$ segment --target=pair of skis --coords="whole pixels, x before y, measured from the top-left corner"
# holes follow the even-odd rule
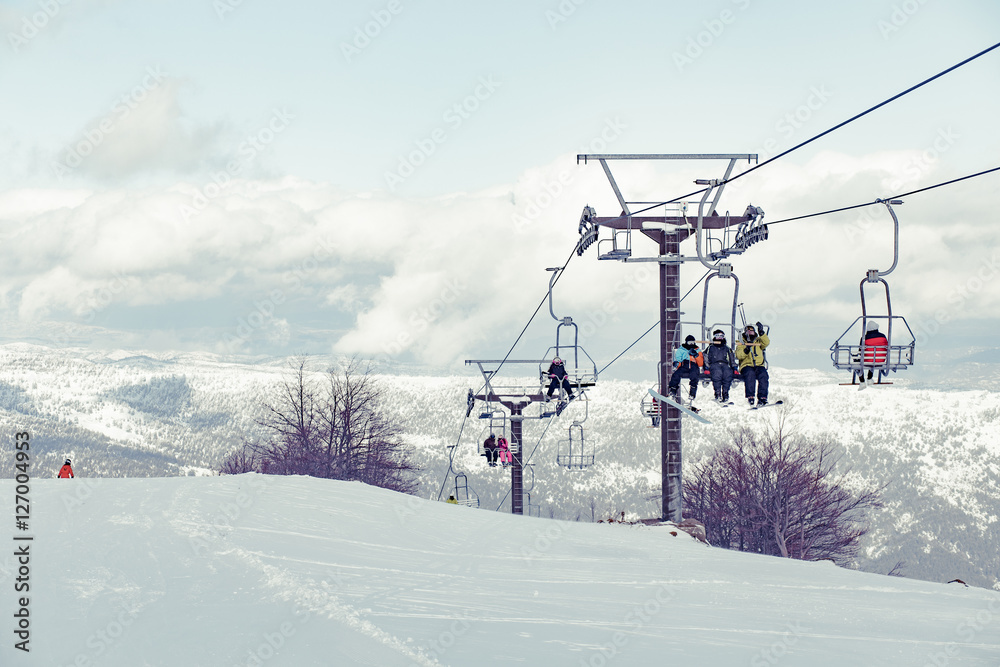
[[[711,424],[711,422],[699,414],[700,411],[689,406],[686,406],[668,397],[664,396],[652,389],[648,389],[648,393],[655,399],[673,406],[679,409],[682,413],[695,419],[700,422],[707,424]],[[756,405],[749,409],[754,410],[781,405],[783,401],[779,400],[773,403],[768,403],[764,405]]]

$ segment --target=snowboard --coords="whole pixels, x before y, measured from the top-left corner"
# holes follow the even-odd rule
[[[677,408],[686,415],[706,424],[711,424],[711,422],[700,415],[697,410],[694,410],[658,393],[652,389],[647,390],[651,396],[657,400],[671,405]]]
[[[555,412],[555,416],[560,416],[569,403],[576,399],[577,395],[575,395],[567,400],[559,400]]]
[[[764,408],[765,409],[769,407],[775,407],[773,406],[783,405],[783,400],[779,400],[772,403],[768,403],[762,406],[758,405],[754,405],[754,406],[748,409],[752,410],[756,410]]]

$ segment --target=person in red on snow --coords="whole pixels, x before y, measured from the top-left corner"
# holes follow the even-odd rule
[[[60,470],[58,474],[58,478],[74,478],[75,476],[72,468],[70,459],[66,459],[64,464]]]

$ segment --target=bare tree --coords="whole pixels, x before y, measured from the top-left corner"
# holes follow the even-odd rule
[[[251,443],[244,441],[243,445],[229,454],[223,461],[220,467],[220,474],[240,474],[250,472],[256,472],[260,470],[260,462],[257,450]]]
[[[411,494],[418,486],[411,474],[418,469],[411,462],[398,425],[391,421],[381,408],[383,393],[368,368],[362,369],[359,361],[354,359],[328,372],[322,381],[318,381],[307,369],[305,360],[301,360],[290,378],[283,382],[273,400],[264,404],[264,417],[258,421],[271,435],[260,443],[246,444],[227,458],[222,466],[237,470],[252,464],[254,470],[268,474],[296,474],[335,479],[354,480]]]
[[[719,450],[711,457],[693,466],[684,484],[684,499],[688,513],[705,524],[708,541],[714,545],[746,551],[809,560],[828,558],[837,561],[850,561],[856,556],[860,541],[868,529],[865,519],[867,511],[881,507],[881,493],[885,487],[854,491],[845,486],[847,470],[837,472],[838,459],[831,444],[804,442],[785,433],[782,424],[774,431],[761,437],[745,429],[735,434],[731,444]]]

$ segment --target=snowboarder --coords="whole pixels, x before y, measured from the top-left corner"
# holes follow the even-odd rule
[[[488,438],[484,442],[484,455],[486,458],[488,463],[491,467],[495,467],[497,464],[498,447],[495,435],[491,433]]]
[[[737,367],[734,354],[728,345],[723,331],[718,329],[713,332],[712,343],[709,347],[705,356],[709,368],[714,389],[715,400],[728,404],[730,388],[733,380],[734,372]]]
[[[736,356],[739,361],[739,369],[745,385],[745,395],[750,406],[754,406],[756,393],[756,406],[763,406],[767,404],[769,381],[766,358],[764,350],[769,344],[769,337],[765,334],[763,325],[758,320],[756,328],[752,325],[747,325],[742,335],[742,344],[737,347]]]
[[[497,457],[499,462],[505,466],[511,464],[513,459],[509,447],[508,441],[503,435],[498,439],[497,448]]]
[[[553,392],[558,389],[567,391],[568,400],[573,400],[574,397],[571,385],[562,359],[555,356],[545,374],[551,379],[546,395],[546,399],[550,401],[553,397]]]
[[[690,379],[689,404],[695,399],[704,360],[693,335],[687,335],[684,344],[675,351],[674,358],[675,367],[668,385],[669,397],[677,403],[681,403],[679,396],[679,390],[682,379],[686,378]]]
[[[867,377],[868,382],[873,379],[873,368],[884,365],[888,356],[889,341],[885,335],[879,331],[877,321],[868,321],[866,333],[861,342],[864,366],[868,366]],[[865,384],[864,367],[857,372],[860,383]]]
[[[61,468],[58,474],[58,478],[74,478],[75,476],[72,468],[70,459],[66,459],[64,464]]]

